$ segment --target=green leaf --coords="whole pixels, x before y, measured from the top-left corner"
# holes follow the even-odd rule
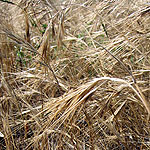
[[[47,24],[43,24],[42,26],[45,30],[46,29],[48,25]]]
[[[27,58],[31,60],[32,56],[28,55],[30,56],[27,56]]]
[[[18,50],[17,55],[19,58],[23,58],[24,57],[24,53],[19,51]]]
[[[39,30],[43,35],[45,32],[45,30]]]

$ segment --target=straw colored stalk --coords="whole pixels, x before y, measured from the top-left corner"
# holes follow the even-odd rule
[[[142,96],[139,93],[132,85],[132,84],[122,79],[116,78],[104,77],[100,77],[102,78],[96,78],[92,81],[79,87],[76,91],[72,92],[72,91],[66,96],[58,99],[57,97],[57,100],[52,100],[46,104],[43,110],[43,111],[36,115],[36,117],[41,115],[42,113],[47,116],[48,115],[49,116],[46,124],[46,121],[40,130],[38,135],[34,137],[32,141],[29,145],[31,145],[41,138],[43,135],[44,137],[45,131],[48,135],[49,131],[50,133],[54,130],[58,130],[65,121],[71,117],[73,117],[74,114],[81,105],[88,101],[88,100],[94,93],[103,83],[99,82],[102,81],[109,81],[116,82],[122,85],[122,88],[131,88],[142,102],[144,102],[144,100]],[[119,140],[123,142],[124,141],[112,123],[113,120],[116,115],[118,115],[127,101],[124,101],[116,110],[112,116],[111,116],[106,120],[105,121],[101,120],[118,138]],[[149,114],[149,109],[147,105],[144,103],[143,103],[146,108]]]

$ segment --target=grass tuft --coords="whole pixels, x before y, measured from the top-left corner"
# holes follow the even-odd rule
[[[74,1],[64,0],[50,1],[46,0],[42,1],[17,1],[13,2],[5,0],[0,0],[0,76],[0,149],[5,150],[9,149],[26,150],[37,149],[46,150],[57,149],[74,150],[123,149],[138,149],[143,150],[150,149],[150,88],[150,55],[149,51],[150,45],[150,6],[147,1],[133,0],[103,1],[78,0]]]

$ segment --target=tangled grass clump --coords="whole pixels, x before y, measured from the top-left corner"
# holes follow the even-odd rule
[[[0,60],[1,64],[0,69],[1,76],[0,81],[0,149],[20,149],[40,149],[44,150],[53,149],[89,149],[93,150],[98,149],[150,149],[150,90],[150,57],[149,52],[150,44],[150,5],[145,1],[120,1],[90,1],[80,0],[76,1],[68,0],[55,2],[46,0],[42,1],[36,1],[32,0],[26,1],[22,0],[13,2],[0,0],[0,12],[4,15],[0,15]]]

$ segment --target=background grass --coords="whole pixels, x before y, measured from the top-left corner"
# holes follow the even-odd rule
[[[148,1],[144,0],[129,1],[125,0],[112,1],[82,0],[72,1],[74,0],[54,1],[42,0],[36,1],[32,0],[26,1],[22,0],[6,1],[0,0],[0,60],[1,64],[0,71],[1,75],[0,82],[0,149],[8,150],[15,149],[39,149],[43,150],[64,149],[81,149],[85,150],[112,149],[135,149],[137,150],[150,149],[150,121],[149,117],[150,113],[150,57],[149,52],[150,44],[150,5]]]

